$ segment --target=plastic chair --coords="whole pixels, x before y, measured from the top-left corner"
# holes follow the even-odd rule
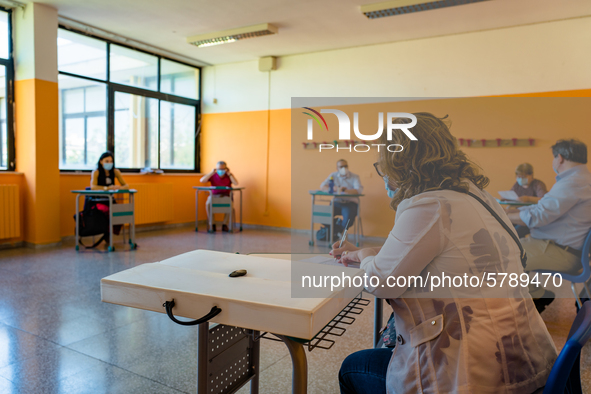
[[[558,356],[551,371],[542,394],[582,394],[580,374],[580,354],[582,348],[591,336],[591,302],[585,302],[576,317],[569,333],[567,342]]]
[[[575,283],[582,283],[587,293],[587,297],[591,299],[591,293],[586,283],[591,276],[590,256],[591,242],[591,229],[587,235],[583,246],[581,258],[582,272],[576,275],[571,275],[566,273],[548,270],[534,270],[537,272],[543,273],[560,274],[564,280],[565,279],[571,282],[571,288],[576,299],[578,307],[581,308],[581,302],[578,294],[575,288]]]

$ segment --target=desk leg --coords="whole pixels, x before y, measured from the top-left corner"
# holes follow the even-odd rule
[[[197,394],[207,394],[208,364],[209,323],[210,322],[205,322],[198,325],[198,355],[197,378]]]
[[[197,233],[198,229],[198,211],[199,205],[198,201],[199,197],[198,198],[199,193],[199,189],[195,189],[195,199],[196,203],[195,208],[196,208],[195,221],[195,230]]]
[[[383,300],[376,297],[374,303],[374,348],[376,348],[380,338],[380,331],[382,327],[383,323]]]
[[[230,190],[230,196],[231,200],[230,205],[230,211],[229,215],[230,219],[229,221],[230,229],[230,233],[234,233],[234,222],[235,218],[233,216],[234,211],[233,200],[233,192],[234,191]]]
[[[240,230],[242,233],[243,229],[243,223],[242,206],[243,208],[242,199],[242,190],[239,190],[240,196]]]
[[[251,350],[252,364],[253,371],[254,375],[251,379],[250,388],[250,394],[259,394],[259,387],[260,365],[260,345],[261,339],[251,341],[253,346]],[[261,333],[258,331],[253,331],[253,338],[257,338]]]
[[[303,345],[292,340],[285,336],[277,335],[285,344],[290,352],[293,370],[292,375],[292,394],[307,394],[307,363],[305,351]]]
[[[114,239],[113,232],[113,228],[112,221],[113,213],[112,209],[113,205],[113,195],[108,195],[109,201],[109,236],[110,234],[109,240],[109,244],[108,251],[110,252],[114,251],[113,244],[113,237]]]
[[[135,197],[133,193],[129,193],[129,198],[131,202],[133,214],[132,218],[132,222],[130,226],[130,237],[131,241],[132,249],[136,249],[137,247],[135,235]]]
[[[209,191],[210,199],[210,204],[208,218],[208,233],[212,233],[213,231],[213,222],[212,224],[213,216],[213,195],[211,190]]]
[[[76,194],[76,220],[75,239],[75,250],[79,250],[79,200],[80,194]]]
[[[315,197],[313,194],[311,197],[312,204],[311,211],[311,228],[309,245],[312,246],[314,245],[314,211]]]

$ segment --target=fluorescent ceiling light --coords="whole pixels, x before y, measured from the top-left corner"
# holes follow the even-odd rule
[[[228,43],[244,39],[267,35],[273,34],[277,34],[277,28],[271,24],[265,23],[252,26],[245,27],[216,32],[193,36],[187,38],[187,42],[198,47],[204,47]]]
[[[486,1],[491,1],[489,0],[444,0],[436,1],[414,0],[395,0],[393,1],[364,5],[360,7],[363,14],[370,19],[375,19],[383,17],[405,14],[442,8]]]

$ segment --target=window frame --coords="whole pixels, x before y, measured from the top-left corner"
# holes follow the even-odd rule
[[[120,92],[142,96],[159,100],[158,107],[158,165],[157,169],[166,173],[200,173],[200,144],[202,82],[202,67],[195,66],[184,62],[127,45],[83,32],[61,25],[58,28],[103,41],[107,43],[106,62],[107,71],[105,80],[75,74],[58,70],[58,74],[70,77],[82,79],[103,84],[107,86],[107,129],[107,149],[115,154],[116,147],[114,143],[115,137],[115,93]],[[166,101],[195,107],[195,136],[194,140],[195,146],[194,169],[166,169],[160,168],[160,101]],[[110,81],[110,53],[112,44],[158,57],[157,91],[144,88],[116,83]],[[198,99],[192,99],[167,93],[160,92],[161,84],[161,60],[164,59],[191,67],[199,70],[199,80]],[[93,169],[64,169],[60,168],[60,172],[91,172]],[[141,168],[118,168],[121,172],[130,173],[139,173]]]
[[[8,164],[6,169],[0,169],[0,172],[12,172],[16,170],[16,156],[14,128],[14,61],[13,52],[14,48],[13,43],[13,14],[12,9],[0,6],[0,11],[5,11],[8,15],[8,48],[9,58],[7,59],[0,58],[0,65],[5,66],[6,74],[5,76],[6,80],[5,94],[6,100],[6,111],[7,147],[7,154]],[[0,124],[0,132],[2,127]]]

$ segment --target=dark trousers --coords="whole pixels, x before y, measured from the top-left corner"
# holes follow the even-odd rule
[[[514,225],[515,228],[517,232],[519,238],[525,238],[526,235],[530,234],[530,230],[527,226],[521,225]]]
[[[356,352],[348,356],[342,363],[339,373],[339,382],[341,394],[386,394],[386,376],[387,370],[392,354],[392,349],[388,348],[382,348],[380,349],[369,349]]]
[[[358,210],[358,204],[355,202],[344,202],[338,201],[334,203],[334,215],[343,215],[342,228],[335,228],[335,233],[344,231],[344,227],[348,221],[349,225],[348,228],[353,226]]]

